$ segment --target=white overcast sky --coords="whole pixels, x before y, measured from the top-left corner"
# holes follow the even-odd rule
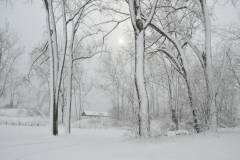
[[[16,3],[12,7],[0,5],[0,27],[4,27],[3,26],[6,20],[9,22],[11,28],[13,29],[21,35],[22,44],[26,47],[25,54],[22,58],[21,63],[21,68],[27,70],[29,67],[28,59],[28,55],[31,50],[36,43],[41,40],[45,25],[45,14],[43,8],[41,8],[42,4],[41,0],[36,1],[32,4],[24,2],[27,0],[17,0],[13,3]],[[229,4],[223,5],[224,0],[219,0],[223,2],[218,3],[215,7],[215,18],[217,18],[220,24],[224,24],[239,23],[240,21],[237,9],[240,10],[240,3],[237,4],[236,8]],[[107,111],[111,107],[104,96],[97,91],[94,91],[89,98],[91,106],[90,110]],[[121,37],[122,39],[123,31],[120,27],[120,29],[113,33],[109,38],[111,42],[113,47],[117,49],[118,42]]]

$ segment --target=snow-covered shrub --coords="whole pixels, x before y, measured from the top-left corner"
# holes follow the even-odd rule
[[[98,118],[93,118],[89,120],[88,123],[90,124],[94,124],[99,123],[100,119]]]
[[[128,131],[126,135],[130,137],[128,138],[138,138],[139,134],[139,130],[138,121],[137,115],[133,115],[135,116],[129,117],[128,118],[126,123]]]

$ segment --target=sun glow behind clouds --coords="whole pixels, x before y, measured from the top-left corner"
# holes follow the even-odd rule
[[[123,39],[120,38],[119,40],[119,44],[123,44],[124,40],[123,42]]]

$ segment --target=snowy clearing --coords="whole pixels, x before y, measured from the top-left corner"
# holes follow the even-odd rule
[[[48,135],[48,127],[10,126],[6,126],[0,125],[0,159],[3,160],[52,160],[56,159],[71,160],[79,159],[86,160],[158,160],[220,160],[240,160],[240,131],[227,131],[219,133],[206,135],[202,134],[192,135],[184,135],[173,137],[163,137],[158,139],[144,140],[128,140],[125,135],[126,131],[122,130],[98,130],[82,129],[72,128],[72,135],[64,135],[64,129],[60,127],[60,135],[55,137]]]

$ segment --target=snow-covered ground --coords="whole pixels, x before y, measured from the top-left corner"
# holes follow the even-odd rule
[[[183,135],[172,137],[163,137],[158,139],[142,140],[127,139],[124,130],[110,129],[106,130],[90,129],[84,129],[72,128],[72,135],[64,135],[64,129],[60,127],[60,135],[55,137],[48,135],[48,127],[13,126],[0,125],[0,160],[15,160],[19,159],[30,160],[105,160],[240,160],[240,131],[226,131],[214,134],[207,134]]]

